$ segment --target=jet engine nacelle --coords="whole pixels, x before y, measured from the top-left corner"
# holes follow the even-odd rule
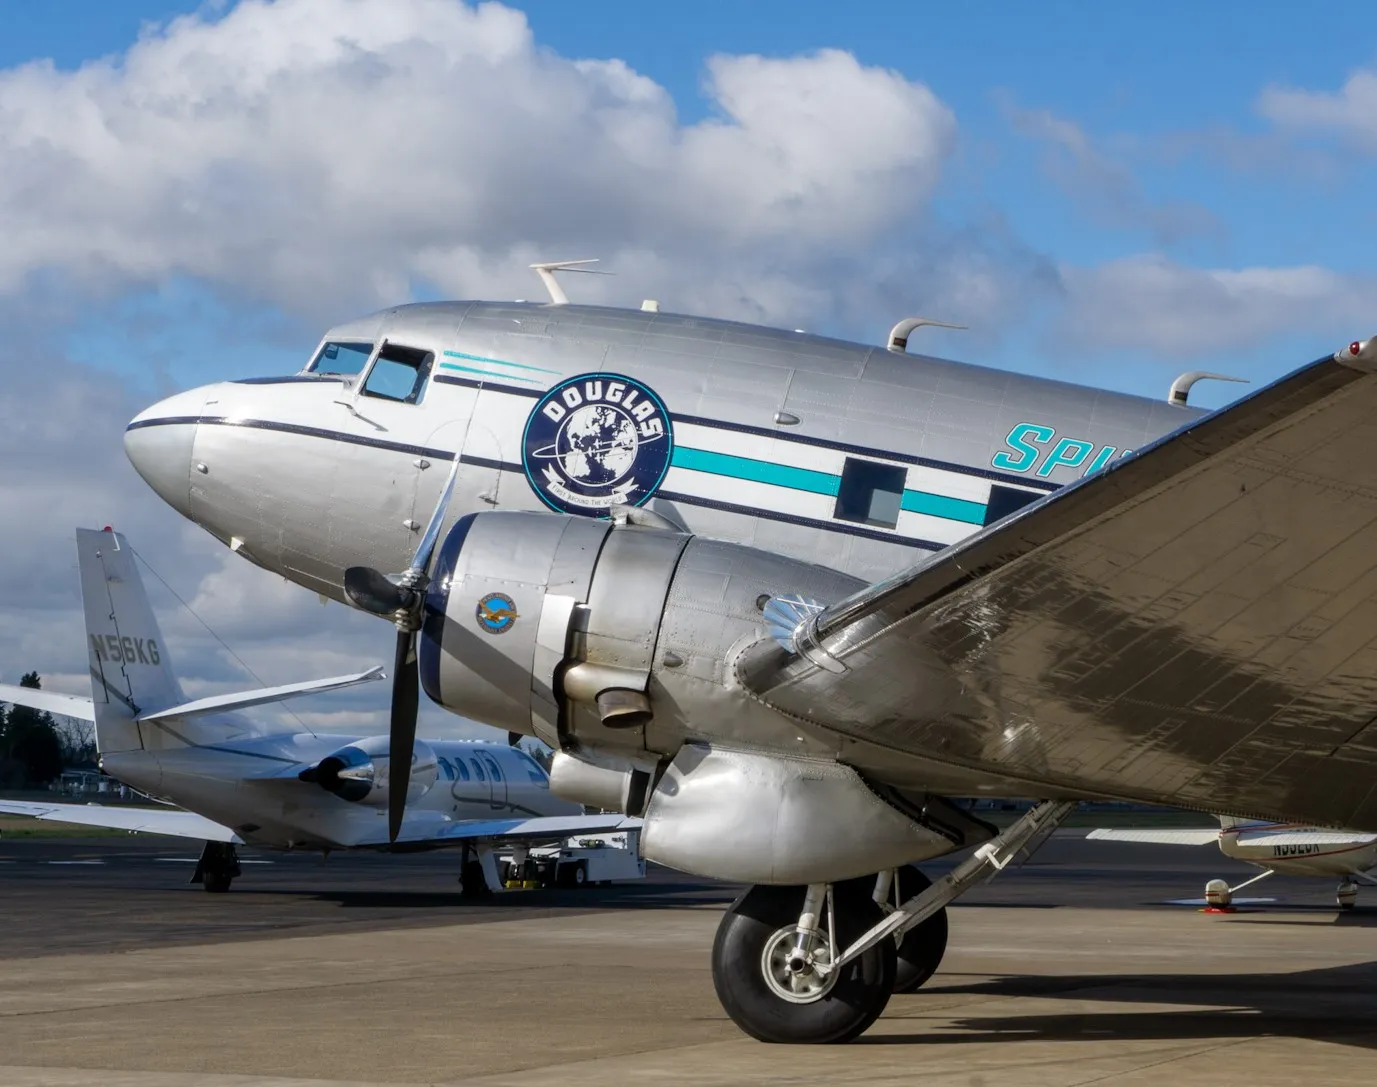
[[[325,757],[311,770],[302,775],[304,779],[313,780],[323,788],[344,800],[383,808],[387,808],[389,793],[390,743],[387,735],[366,738],[344,747]],[[422,740],[414,744],[411,777],[406,791],[409,804],[427,793],[437,779],[437,760],[433,749]]]

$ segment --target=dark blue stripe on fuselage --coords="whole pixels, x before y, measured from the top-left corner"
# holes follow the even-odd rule
[[[989,480],[1042,490],[1049,493],[1058,489],[1060,485],[1011,473],[886,450],[800,434],[791,434],[784,430],[739,423],[680,413],[670,412],[670,417],[674,422],[702,426],[706,428],[753,435],[778,441],[834,450],[868,458],[885,460],[963,474]],[[438,383],[455,385],[476,389],[485,389],[537,400],[544,391],[496,384],[492,382],[437,374],[432,380]]]
[[[272,385],[306,383],[319,384],[325,382],[344,383],[345,377],[341,375],[313,374],[296,374],[298,375],[236,379],[231,383],[249,385]]]
[[[807,436],[783,434],[766,428],[671,413],[671,418],[678,422],[737,432],[948,471],[1035,488],[1046,493],[1058,490],[1060,485],[1030,480],[1021,476]],[[129,424],[128,429],[159,425],[200,424],[248,427],[348,443],[450,462],[454,459],[454,452],[328,429],[267,420],[249,420],[220,417],[181,416],[137,421]],[[678,503],[834,532],[932,551],[942,550],[947,544],[875,530],[844,522],[816,519],[661,490],[656,496]],[[488,388],[536,400],[541,392],[436,374],[432,381],[474,388]],[[493,459],[461,455],[461,464],[526,475],[522,465]]]

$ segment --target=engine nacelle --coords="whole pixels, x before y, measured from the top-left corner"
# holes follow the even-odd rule
[[[559,752],[551,773],[552,792],[588,804],[646,816],[642,855],[697,874],[750,882],[826,882],[928,858],[986,839],[991,829],[953,815],[937,799],[876,785],[841,760],[843,738],[784,715],[752,696],[735,677],[736,658],[768,634],[762,608],[771,596],[809,597],[827,604],[864,586],[855,578],[786,556],[655,527],[525,511],[486,511],[457,520],[436,555],[417,651],[423,688],[432,699],[459,715],[511,732],[535,735]]]
[[[773,593],[803,594],[826,601],[839,599],[864,583],[840,573],[780,555],[658,528],[538,512],[486,511],[457,520],[436,554],[418,649],[422,686],[431,699],[456,713],[506,731],[535,735],[557,750],[590,749],[653,767],[711,721],[711,739],[731,738],[735,731],[747,742],[799,751],[798,728],[730,683],[729,657],[765,634],[760,601]]]
[[[327,791],[347,801],[375,807],[387,808],[389,795],[390,749],[389,737],[385,735],[365,738],[335,751],[301,776],[306,780],[313,780]],[[414,744],[411,775],[407,791],[408,803],[413,802],[428,792],[437,779],[437,760],[433,749],[422,740]]]

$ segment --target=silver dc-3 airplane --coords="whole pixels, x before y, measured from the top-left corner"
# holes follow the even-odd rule
[[[867,1029],[892,995],[932,974],[946,944],[946,903],[1036,845],[1081,797],[1144,801],[1220,814],[1377,830],[1377,340],[1353,341],[1215,413],[1188,406],[1189,374],[1160,401],[912,354],[907,340],[925,321],[903,320],[880,347],[696,316],[568,303],[442,302],[398,306],[330,328],[298,374],[228,380],[175,395],[137,415],[124,437],[130,461],[166,502],[253,563],[397,626],[390,751],[411,745],[419,690],[454,713],[551,744],[555,793],[644,818],[643,856],[684,871],[751,885],[724,916],[711,953],[716,990],[729,1015],[750,1035],[775,1042],[844,1042]],[[1019,796],[1040,802],[1002,833],[945,798]],[[913,863],[976,846],[952,872],[930,886]],[[403,826],[405,791],[390,792],[392,832]]]
[[[1369,873],[1377,867],[1377,834],[1220,817],[1220,830],[1205,828],[1097,828],[1086,836],[1094,840],[1200,846],[1217,843],[1223,855],[1263,869],[1262,873],[1234,886],[1219,878],[1206,883],[1204,902],[1213,909],[1230,909],[1238,892],[1276,873],[1314,877],[1339,878],[1336,898],[1340,910],[1355,909],[1359,882],[1377,887],[1377,879]]]
[[[120,533],[78,529],[77,548],[94,695],[91,699],[0,684],[0,700],[93,722],[101,767],[115,779],[186,810],[0,800],[0,811],[69,823],[149,832],[203,840],[206,844],[192,879],[211,892],[224,892],[240,871],[235,845],[294,850],[461,848],[465,856],[460,875],[467,894],[499,886],[494,847],[511,848],[517,857],[531,846],[579,834],[628,829],[637,823],[619,816],[585,816],[578,805],[551,795],[545,771],[523,750],[498,744],[416,740],[408,775],[400,783],[408,805],[399,831],[389,836],[386,815],[390,786],[387,736],[357,737],[308,733],[262,734],[234,711],[384,678],[381,667],[351,675],[186,701],[181,691],[131,550]]]

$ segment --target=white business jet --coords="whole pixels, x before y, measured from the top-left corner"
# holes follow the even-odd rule
[[[1262,873],[1232,887],[1223,879],[1209,880],[1204,893],[1207,906],[1219,909],[1231,907],[1237,892],[1277,873],[1317,877],[1338,877],[1337,902],[1342,911],[1355,908],[1359,881],[1377,887],[1377,878],[1370,874],[1377,865],[1377,835],[1280,823],[1220,818],[1221,828],[1094,829],[1087,835],[1088,839],[1197,846],[1217,843],[1222,854],[1263,869]]]
[[[115,779],[183,810],[0,800],[0,812],[65,822],[193,838],[207,843],[192,879],[211,892],[225,892],[239,872],[237,844],[286,850],[461,848],[464,893],[479,894],[501,885],[493,847],[512,850],[520,862],[531,845],[558,842],[571,835],[635,829],[640,823],[620,815],[584,816],[580,805],[552,796],[544,769],[522,749],[501,744],[415,740],[405,812],[393,846],[389,841],[389,737],[362,737],[300,733],[258,734],[235,710],[348,687],[384,678],[380,666],[355,674],[188,701],[182,694],[129,545],[118,532],[78,529],[77,544],[93,691],[91,699],[0,684],[0,701],[93,722],[102,770]],[[579,872],[560,873],[562,881],[580,884]]]

